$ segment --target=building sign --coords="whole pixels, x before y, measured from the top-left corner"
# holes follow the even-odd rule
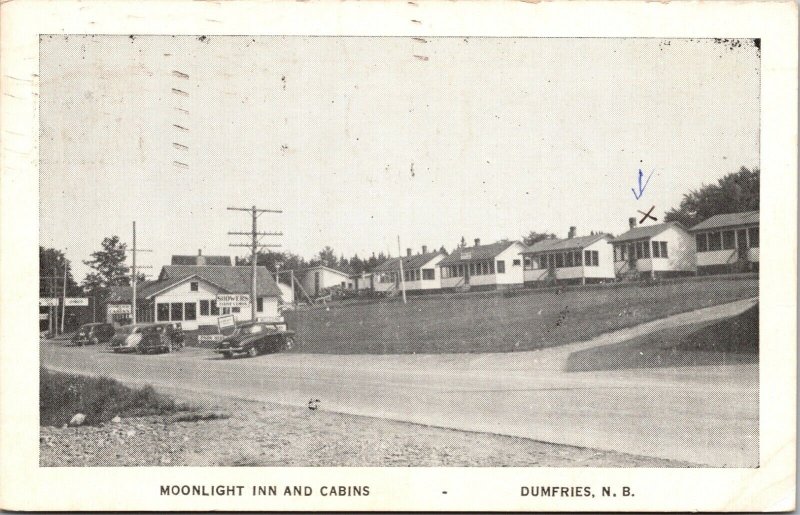
[[[60,299],[58,298],[40,298],[40,307],[44,307],[59,306],[60,304]]]
[[[221,334],[205,334],[203,335],[197,335],[198,343],[217,343],[221,341],[225,336]]]
[[[472,255],[471,251],[461,251],[460,254],[460,258],[463,260],[467,260],[471,259]]]
[[[216,300],[217,305],[219,308],[250,307],[250,296],[241,294],[218,294]]]
[[[233,315],[225,315],[218,318],[218,324],[220,331],[230,328],[235,327],[236,322]]]
[[[107,305],[107,313],[110,315],[126,314],[127,315],[132,314],[132,309],[130,304],[120,304],[116,305]]]
[[[89,304],[89,299],[87,298],[65,298],[65,306],[88,306]]]

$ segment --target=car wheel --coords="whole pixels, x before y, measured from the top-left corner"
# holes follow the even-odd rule
[[[251,357],[255,357],[259,354],[258,350],[256,346],[252,346],[248,351],[248,355]]]
[[[230,352],[225,352],[223,353],[222,354],[224,359],[231,359],[233,356],[234,355]]]
[[[290,350],[294,349],[295,345],[295,341],[293,337],[291,336],[286,336],[284,340],[284,350],[290,351]]]

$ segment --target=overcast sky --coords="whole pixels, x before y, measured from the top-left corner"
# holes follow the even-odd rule
[[[174,254],[245,254],[227,245],[247,239],[227,236],[229,230],[250,230],[249,216],[224,209],[231,205],[284,210],[283,215],[262,215],[259,229],[285,232],[276,242],[308,259],[326,244],[347,256],[382,251],[396,255],[398,233],[404,247],[454,247],[459,240],[517,238],[533,229],[564,236],[573,224],[581,235],[594,231],[624,232],[628,218],[655,205],[656,217],[679,203],[683,193],[741,168],[759,165],[759,51],[749,39],[737,44],[709,40],[585,39],[376,38],[43,36],[40,49],[41,193],[40,244],[65,249],[80,282],[87,269],[78,263],[99,247],[103,237],[116,234],[129,243],[132,219],[137,221],[139,246],[155,250],[139,260],[158,269]],[[639,169],[653,175],[641,200],[633,196]]]

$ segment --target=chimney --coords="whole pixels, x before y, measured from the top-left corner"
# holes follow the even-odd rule
[[[574,226],[572,226],[569,228],[568,239],[572,239],[573,238],[576,236],[576,227]]]
[[[407,256],[412,256],[412,250],[411,248],[407,248]]]
[[[424,245],[422,247],[422,254],[427,254],[427,247],[428,246]]]
[[[202,256],[202,249],[198,249],[198,256]]]
[[[205,265],[206,263],[205,259],[202,255],[202,249],[198,249],[198,254],[196,262],[197,262],[197,265]]]
[[[475,238],[474,240],[474,244],[476,247],[480,245],[480,238]]]
[[[634,217],[630,217],[628,221],[629,221],[629,225],[630,229],[632,229],[636,227],[636,218]]]

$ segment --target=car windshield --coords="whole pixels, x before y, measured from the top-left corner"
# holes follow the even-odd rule
[[[242,328],[242,333],[245,334],[254,334],[262,332],[264,330],[263,326],[259,325],[250,325],[252,326],[247,326]]]
[[[122,334],[137,334],[141,331],[141,327],[133,326],[124,326],[120,328],[118,332]]]

